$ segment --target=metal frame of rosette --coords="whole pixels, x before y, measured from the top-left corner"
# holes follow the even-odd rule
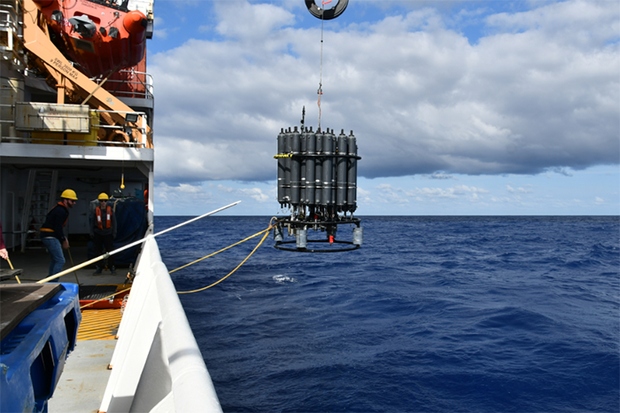
[[[277,138],[278,153],[275,157],[278,161],[278,201],[282,208],[291,209],[291,215],[277,220],[276,229],[274,233],[275,247],[282,250],[301,252],[336,252],[353,250],[362,246],[363,230],[360,226],[360,219],[353,216],[357,206],[357,161],[362,158],[357,154],[358,147],[353,131],[347,136],[343,129],[337,137],[331,129],[314,131],[307,127],[282,129]],[[355,224],[352,241],[336,240],[337,225]],[[308,239],[307,234],[308,229],[327,233],[326,240]],[[308,243],[330,243],[329,247],[308,248]],[[295,236],[295,241],[284,241],[284,227],[290,236]]]

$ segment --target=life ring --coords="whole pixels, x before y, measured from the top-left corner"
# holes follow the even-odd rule
[[[316,17],[320,19],[326,20],[330,20],[335,18],[341,15],[345,10],[348,5],[349,0],[338,0],[336,6],[330,9],[326,10],[319,8],[316,4],[314,0],[305,0],[306,5],[311,14]]]

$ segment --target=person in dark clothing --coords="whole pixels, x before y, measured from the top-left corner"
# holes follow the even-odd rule
[[[65,226],[69,216],[69,209],[75,205],[78,199],[74,190],[67,189],[61,193],[61,200],[47,215],[45,221],[40,229],[40,237],[42,242],[46,247],[51,257],[49,269],[49,276],[53,275],[61,271],[65,261],[64,255],[62,249],[69,249],[69,240],[64,236],[63,227]]]
[[[90,235],[93,240],[95,255],[98,256],[102,254],[102,247],[105,246],[106,253],[113,251],[113,241],[116,236],[117,229],[115,215],[112,206],[108,204],[109,197],[106,193],[102,193],[98,196],[99,204],[95,209],[91,217]],[[114,263],[114,256],[109,256],[107,263],[112,275],[116,274]],[[104,264],[101,260],[96,265],[96,270],[94,274],[101,274]]]
[[[6,260],[8,260],[8,252],[7,252],[3,237],[2,232],[2,225],[0,221],[0,258],[2,258]]]

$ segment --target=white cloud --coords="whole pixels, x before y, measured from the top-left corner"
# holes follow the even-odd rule
[[[255,212],[262,214],[273,212],[277,210],[276,203],[276,189],[275,182],[267,185],[249,187],[233,182],[226,181],[226,184],[217,183],[197,184],[186,184],[172,185],[162,182],[155,186],[154,191],[156,210],[156,214],[173,215],[181,215],[190,214],[199,215],[219,207],[241,200],[242,207],[231,209],[228,213],[237,214],[241,211],[245,214]],[[256,204],[266,204],[265,208]]]
[[[549,170],[558,172],[601,164],[617,164],[619,150],[620,57],[618,38],[620,15],[616,2],[568,1],[548,4],[533,2],[531,11],[490,15],[483,30],[493,31],[474,44],[447,24],[454,18],[429,7],[370,23],[362,22],[343,27],[326,22],[323,65],[322,125],[337,129],[354,130],[362,158],[358,174],[369,177],[440,173],[436,178],[453,174],[534,174]],[[157,178],[169,182],[195,182],[221,179],[262,181],[275,178],[275,139],[281,127],[297,126],[304,104],[307,123],[316,125],[320,35],[318,27],[309,29],[295,26],[298,19],[291,11],[277,5],[240,2],[217,2],[213,29],[220,36],[213,40],[192,40],[150,58],[150,71],[156,79],[157,107]],[[480,196],[485,193],[455,187],[451,190],[423,187],[415,196]],[[401,203],[407,200],[406,194],[385,187],[383,191]]]
[[[257,188],[251,188],[247,189],[243,188],[238,190],[240,191],[240,192],[250,197],[256,201],[261,203],[274,201],[275,200],[273,196],[269,196],[268,194],[263,193],[261,189]]]
[[[219,183],[216,187],[219,192],[226,193],[230,194],[235,192],[235,188],[228,187],[220,184]],[[210,184],[207,186],[211,187],[214,185]]]
[[[211,192],[207,191],[201,185],[182,184],[174,186],[161,182],[155,186],[154,190],[155,206],[155,212],[158,213],[158,205],[172,205],[178,211],[183,211],[201,204],[211,204],[213,201],[213,195]]]
[[[448,188],[428,187],[409,189],[404,189],[399,187],[395,187],[390,184],[381,183],[375,187],[381,195],[381,199],[385,202],[394,203],[408,203],[410,198],[415,200],[428,199],[451,198],[462,198],[479,199],[481,194],[486,194],[490,192],[485,189],[472,186],[462,185],[458,185]]]
[[[372,192],[364,189],[365,188],[358,187],[357,190],[357,202],[359,206],[373,203],[373,200],[371,196]]]
[[[375,187],[379,192],[380,196],[379,198],[379,202],[387,203],[392,204],[405,204],[409,202],[406,195],[404,190],[402,188],[394,187],[390,184],[380,184]]]
[[[270,4],[252,4],[244,2],[221,2],[216,4],[216,9],[220,19],[215,29],[219,34],[230,37],[252,42],[261,42],[275,30],[291,24],[295,22],[295,16],[291,13],[277,6]],[[245,22],[251,22],[251,24],[245,24]]]
[[[531,185],[527,185],[524,187],[519,187],[515,189],[509,185],[506,185],[508,192],[513,193],[520,193],[524,194],[527,193],[531,193],[532,191]]]
[[[450,188],[416,188],[412,191],[407,191],[408,196],[423,196],[431,198],[455,198],[467,196],[475,199],[479,198],[479,194],[485,194],[489,192],[487,189],[464,185],[458,185]]]
[[[159,27],[165,26],[165,20],[163,17],[159,16],[154,16],[154,20],[153,24],[154,28],[154,33],[153,33],[156,38],[164,39],[168,37],[168,35],[169,29],[159,29]]]
[[[456,179],[452,175],[439,172],[436,172],[432,174],[427,176],[428,178],[433,179],[437,179],[441,180],[448,179]]]
[[[545,5],[530,11],[512,14],[504,13],[497,14],[488,18],[488,23],[502,31],[510,30],[514,33],[525,31],[534,31],[544,33],[546,37],[553,38],[562,43],[570,40],[577,48],[596,47],[610,39],[617,39],[620,29],[620,25],[618,21],[617,6],[605,1],[591,1],[579,0]],[[602,26],[593,30],[592,22],[597,22]],[[610,6],[616,8],[615,13],[610,13]]]

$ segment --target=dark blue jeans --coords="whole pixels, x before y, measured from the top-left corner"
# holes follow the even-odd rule
[[[113,234],[102,235],[95,233],[93,239],[95,256],[100,256],[103,252],[102,250],[105,245],[105,251],[109,253],[114,250],[113,243]],[[114,261],[114,256],[110,256],[107,260],[107,265],[110,270],[115,266]],[[105,260],[101,260],[95,265],[99,268],[105,267]]]
[[[50,254],[51,258],[49,269],[49,276],[59,273],[62,269],[65,262],[64,254],[63,253],[61,243],[57,238],[49,237],[41,238],[41,240],[47,249]]]

